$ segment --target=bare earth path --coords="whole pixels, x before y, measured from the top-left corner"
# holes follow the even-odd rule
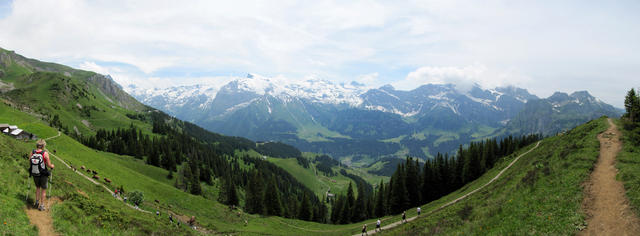
[[[622,183],[616,180],[616,175],[618,171],[615,166],[617,153],[621,150],[622,144],[620,140],[621,134],[610,118],[608,120],[610,126],[605,132],[597,135],[600,142],[600,155],[590,178],[585,187],[585,198],[583,202],[583,207],[588,215],[587,228],[581,235],[640,235],[640,220],[631,210],[626,197],[624,188]]]
[[[58,198],[54,197],[49,199],[48,200],[46,206],[47,211],[39,211],[38,209],[31,206],[27,207],[25,210],[30,222],[38,228],[39,234],[41,236],[59,235],[54,232],[53,223],[49,210],[50,208],[54,204],[60,201]]]

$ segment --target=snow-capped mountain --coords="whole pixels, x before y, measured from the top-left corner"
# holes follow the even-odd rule
[[[241,136],[256,140],[276,140],[291,144],[304,151],[326,153],[355,162],[361,159],[411,155],[419,157],[428,157],[440,152],[450,152],[461,145],[479,137],[494,135],[508,123],[515,124],[511,120],[518,116],[520,120],[526,119],[527,115],[519,115],[528,104],[540,100],[525,89],[514,87],[501,87],[487,90],[475,85],[470,91],[461,91],[451,84],[427,84],[409,91],[397,90],[390,85],[372,89],[359,83],[339,84],[315,78],[293,81],[278,77],[272,78],[250,74],[244,78],[239,78],[223,85],[198,85],[173,87],[162,89],[145,89],[130,87],[126,90],[143,103],[163,110],[179,118],[193,122],[212,131],[235,136]],[[553,110],[566,106],[574,99],[583,103],[599,101],[578,91],[570,96],[555,95],[549,98]],[[528,129],[517,129],[523,132]]]
[[[621,115],[622,111],[592,96],[586,91],[580,91],[569,94],[557,92],[545,99],[534,100],[526,104],[523,110],[507,124],[507,129],[514,133],[540,133],[548,135],[563,131],[584,123],[586,121],[603,116],[616,117]]]

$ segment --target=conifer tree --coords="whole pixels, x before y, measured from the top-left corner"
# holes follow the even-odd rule
[[[384,184],[382,180],[381,180],[379,185],[378,190],[376,193],[374,212],[375,217],[381,217],[385,215],[386,214],[385,199],[385,195]]]
[[[249,181],[246,189],[245,210],[252,214],[262,214],[264,211],[264,207],[263,196],[264,192],[262,187],[264,183],[260,178],[258,171],[252,171],[250,175],[250,181]]]
[[[280,200],[280,196],[276,180],[276,177],[272,175],[265,191],[264,199],[266,214],[269,215],[274,215],[279,216],[283,214],[282,204]]]
[[[312,213],[311,204],[306,192],[305,193],[304,191],[302,200],[300,206],[300,207],[298,211],[298,219],[309,221],[312,219]]]
[[[413,159],[409,156],[406,161],[406,181],[405,186],[407,190],[409,202],[409,206],[417,206],[420,200],[419,181],[419,170],[416,162],[413,162]]]
[[[368,214],[367,215],[368,209],[366,203],[366,198],[363,186],[362,185],[358,185],[358,195],[354,206],[352,207],[351,222],[358,222],[363,220],[367,218]]]
[[[408,208],[409,202],[408,193],[406,189],[405,180],[405,168],[403,164],[399,164],[396,173],[392,176],[393,182],[392,189],[394,190],[390,192],[389,207],[389,213],[394,214],[401,212],[407,208]]]

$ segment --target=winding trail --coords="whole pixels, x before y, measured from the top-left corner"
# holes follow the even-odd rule
[[[640,221],[631,209],[625,194],[625,190],[622,183],[616,180],[616,176],[618,171],[615,166],[616,162],[616,157],[622,147],[622,142],[620,141],[621,133],[609,117],[608,121],[610,126],[606,131],[598,135],[598,139],[600,142],[600,154],[589,181],[585,185],[585,197],[583,202],[583,206],[588,216],[586,230],[580,233],[580,235],[640,235]]]
[[[42,222],[42,227],[50,227],[48,228],[44,228],[45,230],[40,229],[41,226],[38,226],[41,236],[46,235],[55,235],[53,229],[51,217],[48,210],[44,212],[48,218],[43,220],[37,219],[31,220],[31,216],[27,208],[27,213],[32,223],[33,222],[37,222]],[[72,170],[77,174],[81,176],[91,182],[104,188],[110,195],[114,195],[113,191],[103,184],[95,180],[76,170]],[[119,195],[115,196],[121,202],[127,206],[138,211],[150,214],[154,214],[154,213],[134,206],[130,204],[125,203]],[[204,234],[209,234],[215,231],[213,231],[196,224],[196,230]],[[64,164],[67,168],[72,169],[72,167],[61,158],[54,154],[49,151],[49,155],[54,157],[60,162]],[[44,139],[47,140],[53,139],[61,136],[60,130],[57,135]],[[52,202],[59,202],[57,201],[53,201],[53,198],[49,200],[49,206],[51,206]],[[173,214],[177,217],[187,217],[179,214]],[[39,212],[35,208],[36,214]],[[45,234],[41,233],[45,231]],[[187,222],[185,221],[183,224]],[[49,209],[49,207],[46,208]]]

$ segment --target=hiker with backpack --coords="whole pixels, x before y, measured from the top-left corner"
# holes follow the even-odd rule
[[[36,195],[34,205],[36,207],[41,211],[45,211],[46,192],[48,179],[51,173],[50,173],[49,169],[54,169],[55,166],[51,163],[48,152],[45,149],[46,144],[45,140],[41,139],[36,142],[36,148],[31,152],[29,160],[30,164],[29,170],[30,176],[34,177],[34,181],[36,188]]]
[[[367,225],[365,224],[364,223],[362,230],[362,234],[360,235],[366,235],[364,234],[368,235],[367,229]]]
[[[403,211],[402,216],[402,221],[400,222],[406,223],[407,222],[406,217],[406,211]]]

